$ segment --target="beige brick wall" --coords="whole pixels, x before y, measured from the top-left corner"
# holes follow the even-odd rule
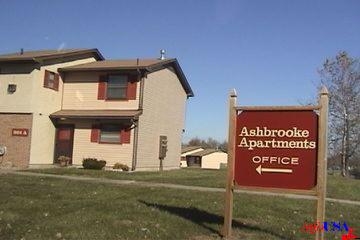
[[[164,135],[168,137],[168,150],[167,155],[163,162],[164,169],[172,169],[180,167],[181,143],[182,131],[184,127],[185,107],[187,96],[175,73],[168,69],[165,69],[149,74],[144,82],[143,114],[139,117],[139,131],[137,161],[137,170],[158,170],[160,165],[159,156],[159,136]]]
[[[32,122],[32,114],[16,114],[0,113],[0,146],[6,146],[7,152],[4,156],[0,156],[0,165],[2,164],[6,165],[10,162],[12,166],[19,167],[27,167],[29,163],[30,157],[31,132]],[[23,136],[12,136],[12,128],[22,128],[29,129],[29,135],[25,137]]]

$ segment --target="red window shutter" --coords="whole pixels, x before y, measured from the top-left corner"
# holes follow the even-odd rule
[[[136,98],[137,82],[137,76],[129,76],[129,79],[127,89],[127,100],[135,100]]]
[[[54,90],[58,91],[59,87],[59,74],[57,73],[55,74],[54,85]]]
[[[44,79],[43,87],[44,85],[44,87],[48,87],[49,83],[48,85],[48,82],[50,72],[47,70],[45,70]]]
[[[107,78],[107,76],[105,75],[101,75],[100,77],[99,75],[98,91],[98,98],[96,99],[100,100],[104,100],[106,97]]]
[[[131,133],[131,129],[125,129],[121,130],[121,143],[124,144],[129,144],[130,142]]]
[[[100,126],[98,125],[92,125],[91,134],[91,142],[99,142],[100,132]]]

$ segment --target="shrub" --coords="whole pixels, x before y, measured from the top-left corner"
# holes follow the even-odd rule
[[[64,167],[68,165],[70,162],[71,158],[66,156],[62,156],[64,155],[60,156],[59,155],[58,160],[60,164],[60,166]]]
[[[86,169],[95,169],[100,170],[104,168],[106,164],[106,161],[102,160],[98,160],[95,158],[84,158],[83,160],[83,164],[82,164],[85,170]]]
[[[120,169],[124,171],[128,171],[131,169],[125,164],[119,163],[115,163],[113,167],[113,169]]]

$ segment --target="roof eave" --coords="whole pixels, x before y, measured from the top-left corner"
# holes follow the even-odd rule
[[[184,88],[187,94],[188,99],[190,97],[194,97],[194,94],[188,81],[179,64],[176,58],[174,63],[176,64],[177,68],[176,68],[179,72],[180,77],[184,80],[181,82],[185,85]]]
[[[92,54],[97,61],[101,61],[105,59],[104,58],[97,48],[92,48],[94,49],[88,49],[82,50],[66,53],[62,54],[64,55],[56,56],[47,56],[34,58],[35,61],[43,61],[57,59],[63,57],[68,57],[75,56],[81,54]]]
[[[0,63],[37,63],[37,61],[33,58],[25,58],[20,59],[0,59]]]
[[[138,119],[139,115],[131,116],[90,116],[82,115],[84,116],[75,115],[77,116],[71,115],[60,115],[62,116],[56,115],[50,115],[49,117],[52,119],[63,119],[61,118],[68,119],[106,119],[110,120],[112,119],[116,120],[133,119]]]
[[[138,119],[138,117],[142,114],[142,110],[133,110],[133,114],[119,115],[121,114],[115,115],[117,114],[102,114],[96,113],[90,114],[87,112],[82,112],[74,114],[74,111],[78,111],[76,110],[75,110],[71,112],[67,111],[66,113],[63,112],[67,110],[61,110],[50,114],[49,118],[54,119],[59,119],[63,118],[72,119]],[[83,110],[78,110],[81,111]]]
[[[0,59],[1,64],[2,63],[18,63],[29,62],[42,63],[45,61],[53,60],[55,59],[59,59],[63,57],[69,57],[86,54],[92,54],[94,58],[98,61],[104,60],[104,58],[97,48],[92,48],[94,49],[89,49],[81,50],[73,52],[65,53],[57,55],[44,56],[36,57],[17,57]]]
[[[129,70],[135,70],[139,69],[142,70],[147,68],[143,67],[139,66],[141,67],[102,67],[84,68],[70,68],[72,67],[64,68],[59,68],[58,71],[61,72],[75,72],[92,71],[112,71]]]

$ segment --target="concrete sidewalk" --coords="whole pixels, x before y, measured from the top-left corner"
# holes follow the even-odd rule
[[[120,185],[131,185],[145,187],[153,187],[179,189],[196,191],[215,192],[225,192],[225,188],[216,188],[193,186],[188,186],[175,184],[165,183],[147,182],[131,180],[117,180],[113,179],[99,178],[79,176],[59,175],[38,173],[28,172],[22,172],[11,170],[4,170],[0,170],[0,174],[10,174],[26,176],[47,177],[51,178],[64,179],[78,181],[102,183]],[[234,193],[242,193],[258,195],[273,196],[279,196],[294,199],[317,200],[315,196],[300,195],[294,194],[278,193],[260,192],[241,190],[236,189]],[[343,199],[326,198],[326,201],[331,202],[346,204],[356,205],[360,206],[360,201],[347,200]]]

